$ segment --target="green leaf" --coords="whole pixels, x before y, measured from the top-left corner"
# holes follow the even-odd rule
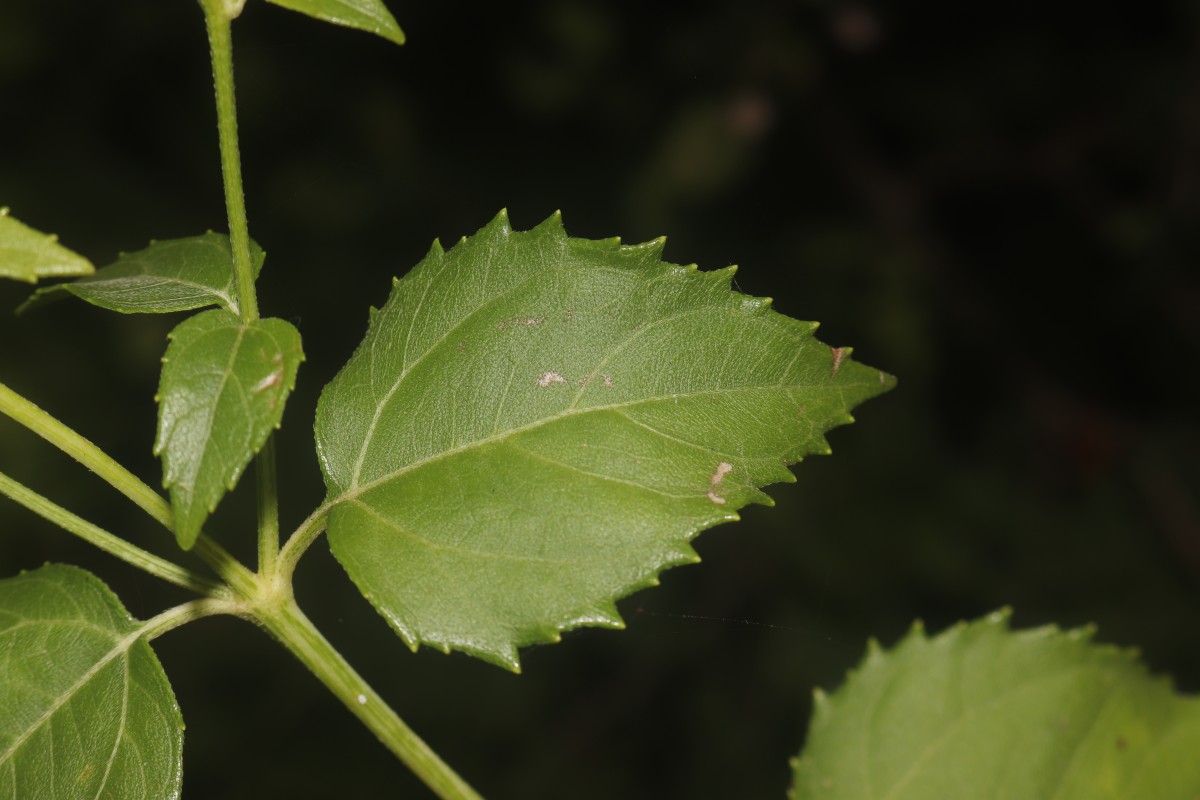
[[[919,625],[894,650],[884,653],[873,642],[862,665],[831,698],[817,692],[816,709],[805,751],[795,765],[792,800],[873,800],[934,800],[975,796],[1068,800],[1193,800],[1200,795],[1200,698],[1177,696],[1168,680],[1150,678],[1133,653],[1091,643],[1092,630],[1061,632],[1054,628],[1009,632],[1007,611],[976,622],[959,625],[930,640]]]
[[[178,798],[182,772],[183,720],[167,678],[136,622],[112,592],[96,577],[74,566],[50,565],[0,582],[0,796],[34,800],[66,800],[70,798]]]
[[[395,19],[381,0],[267,0],[276,5],[300,12],[316,19],[376,34],[399,45],[405,44],[405,36]]]
[[[519,646],[558,639],[562,630],[583,625],[622,626],[613,601],[655,581],[661,569],[699,560],[688,542],[702,529],[738,518],[736,510],[750,502],[771,503],[758,486],[794,479],[786,467],[808,453],[828,453],[823,431],[850,421],[850,407],[891,387],[893,379],[813,340],[814,326],[770,311],[768,302],[729,291],[734,268],[705,273],[659,261],[663,240],[637,246],[567,237],[557,214],[531,232],[512,232],[504,214],[447,253],[436,242],[427,257],[396,286],[353,358],[322,394],[316,422],[317,445],[332,505],[327,523],[331,548],[357,585],[411,647],[456,648],[516,671]]]
[[[279,427],[287,397],[294,387],[299,363],[304,360],[299,332],[288,322],[277,319],[261,319],[247,324],[225,310],[209,310],[188,319],[174,329],[165,357],[158,397],[159,417],[155,452],[164,459],[164,487],[169,488],[175,517],[175,535],[184,549],[192,547],[207,517],[227,490],[231,490],[254,455],[261,449],[272,430]]]
[[[23,224],[10,216],[8,207],[0,207],[0,276],[35,284],[40,277],[68,277],[91,274],[95,269],[89,260],[57,243],[57,236],[42,233]]]
[[[17,311],[22,313],[56,292],[68,292],[92,304],[121,313],[165,313],[192,310],[216,304],[235,314],[239,313],[236,296],[236,280],[228,236],[209,232],[201,236],[152,242],[148,248],[133,253],[121,254],[118,259],[95,274],[77,281],[38,289]],[[266,255],[257,244],[251,242],[252,266],[256,278],[260,272]]]

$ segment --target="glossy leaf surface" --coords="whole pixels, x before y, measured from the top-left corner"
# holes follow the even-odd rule
[[[795,768],[791,800],[871,800],[878,798],[917,800],[986,796],[1040,800],[1194,800],[1200,793],[1200,700],[1176,694],[1167,680],[1150,678],[1133,653],[1090,643],[1091,631],[1060,632],[1052,627],[1011,633],[1003,612],[928,639],[919,625],[890,653],[872,645],[864,662],[830,698],[818,693],[808,743]]]
[[[100,579],[76,567],[50,565],[0,582],[0,797],[28,800],[57,800],[105,798],[176,798],[180,793],[183,722],[170,685],[154,653],[140,635],[139,626]]]
[[[70,277],[94,273],[94,268],[89,260],[59,244],[56,235],[42,233],[18,221],[9,215],[9,209],[0,207],[0,277],[32,283],[47,277]]]
[[[233,488],[250,460],[261,449],[271,431],[280,425],[287,397],[295,385],[296,374],[303,357],[299,332],[288,322],[277,319],[261,319],[247,324],[225,310],[210,310],[190,318],[174,329],[164,360],[159,393],[159,419],[155,451],[164,461],[164,486],[170,489],[177,538],[182,547],[191,548],[206,518],[226,491]]]
[[[133,253],[121,254],[115,262],[78,281],[43,288],[34,293],[18,311],[27,310],[54,293],[68,292],[92,304],[121,313],[165,313],[192,310],[216,304],[237,315],[236,281],[228,236],[210,232],[200,236],[152,242],[149,247]],[[252,271],[257,278],[266,255],[259,246],[251,242]]]
[[[403,44],[405,40],[404,34],[392,15],[381,0],[267,0],[275,5],[294,10],[320,20],[376,34],[397,44]]]
[[[786,467],[808,453],[828,453],[823,431],[850,421],[850,407],[889,388],[893,379],[813,340],[813,326],[771,312],[766,301],[729,291],[733,268],[705,273],[659,261],[663,240],[637,246],[567,237],[557,215],[530,232],[512,232],[504,214],[447,253],[437,246],[395,289],[350,362],[323,393],[317,414],[317,442],[332,504],[327,526],[332,550],[361,590],[409,644],[459,649],[515,670],[520,645],[557,640],[561,631],[583,625],[622,626],[613,601],[649,584],[667,567],[698,560],[689,542],[699,530],[737,518],[736,510],[750,502],[771,503],[759,486],[794,479]]]

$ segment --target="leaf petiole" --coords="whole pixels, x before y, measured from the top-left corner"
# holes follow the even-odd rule
[[[67,426],[50,414],[4,385],[0,383],[0,412],[30,430],[92,471],[166,528],[172,529],[173,517],[171,507],[163,497],[109,456],[89,440]]]
[[[54,524],[128,563],[150,574],[177,585],[215,598],[232,599],[232,594],[227,586],[210,580],[193,572],[182,566],[152,554],[101,528],[79,517],[4,474],[0,472],[0,493]]]
[[[307,550],[325,530],[329,511],[331,507],[331,503],[323,503],[295,530],[284,545],[279,554],[276,568],[281,577],[289,581],[300,559]]]
[[[143,638],[148,642],[187,623],[206,617],[222,614],[242,616],[243,612],[237,603],[223,598],[206,598],[187,602],[166,610],[146,621],[140,626],[136,634],[139,638]]]
[[[19,394],[0,383],[0,412],[43,438],[93,472],[130,500],[169,531],[173,530],[173,513],[168,501],[89,440]],[[193,550],[236,590],[247,591],[253,586],[252,574],[221,546],[210,538],[201,533]]]

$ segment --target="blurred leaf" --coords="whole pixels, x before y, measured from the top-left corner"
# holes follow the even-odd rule
[[[69,292],[92,304],[121,313],[165,313],[191,310],[217,304],[235,314],[239,313],[236,295],[236,279],[228,236],[209,232],[201,236],[152,242],[148,248],[133,253],[123,254],[112,264],[81,280],[38,289],[17,311],[21,313],[38,304],[48,295],[61,291]],[[256,278],[260,272],[266,255],[257,244],[251,242],[252,269]]]
[[[862,665],[831,698],[818,693],[808,744],[796,765],[791,798],[930,800],[981,795],[1011,798],[1193,800],[1200,792],[1200,699],[1179,696],[1166,680],[1150,678],[1133,653],[1090,643],[1092,630],[1063,632],[1051,627],[1014,633],[1007,630],[1008,613],[1002,612],[970,624],[961,624],[930,640],[919,625],[893,651],[884,653],[873,642]]]
[[[66,565],[49,565],[0,582],[0,796],[36,800],[65,800],[71,798],[177,798],[181,785],[183,721],[168,680],[138,625],[104,583],[86,571]]]
[[[397,44],[403,45],[406,37],[392,15],[381,0],[267,0],[275,5],[301,12],[316,19],[377,34]]]
[[[734,268],[705,273],[659,261],[663,240],[636,246],[567,237],[557,214],[530,232],[514,233],[503,214],[445,254],[439,244],[395,289],[352,360],[323,392],[317,416],[317,442],[332,506],[327,526],[333,551],[362,591],[409,644],[459,649],[516,671],[519,646],[558,639],[561,631],[583,625],[622,626],[614,600],[651,584],[666,567],[699,560],[688,543],[700,530],[738,518],[737,509],[751,502],[771,503],[758,486],[794,479],[786,467],[808,453],[829,452],[822,432],[850,421],[849,407],[891,388],[891,378],[813,340],[814,326],[771,312],[768,302],[729,291]]]
[[[90,261],[59,244],[55,235],[41,233],[9,216],[9,209],[4,207],[0,209],[0,276],[35,284],[39,278],[52,277],[67,277],[91,274],[95,270]]]
[[[190,318],[174,329],[164,362],[158,398],[160,405],[155,453],[164,459],[164,486],[170,489],[177,539],[183,548],[191,548],[205,521],[226,491],[233,488],[249,461],[261,449],[272,430],[279,427],[287,397],[294,387],[298,368],[303,358],[300,334],[290,323],[277,319],[261,319],[247,324],[225,310],[210,310]]]

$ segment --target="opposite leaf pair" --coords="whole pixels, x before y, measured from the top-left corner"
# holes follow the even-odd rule
[[[271,431],[279,427],[288,394],[293,390],[302,354],[300,334],[289,322],[277,319],[240,319],[228,237],[209,232],[201,236],[154,242],[145,250],[121,255],[114,263],[77,281],[39,289],[19,310],[31,309],[66,291],[92,304],[123,313],[171,313],[218,305],[179,324],[170,335],[158,393],[159,411],[155,453],[164,459],[164,486],[171,491],[177,541],[186,549],[193,545],[205,521],[225,492],[233,488],[247,465],[264,444]],[[251,245],[254,277],[260,273],[266,254],[256,245]]]

